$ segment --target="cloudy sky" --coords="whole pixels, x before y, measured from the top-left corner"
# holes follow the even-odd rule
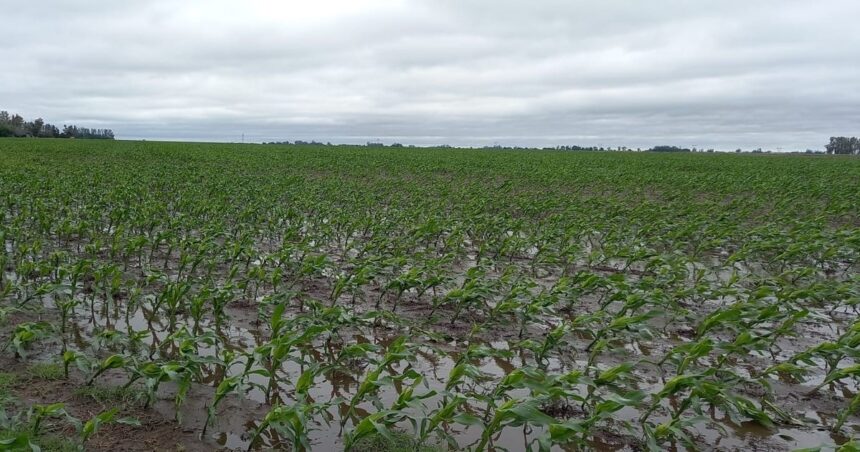
[[[3,5],[0,21],[4,44],[0,48],[0,108],[53,122],[112,128],[120,138],[239,141],[243,132],[247,141],[311,139],[341,143],[373,141],[457,145],[545,145],[568,144],[639,147],[668,144],[726,149],[758,147],[792,149],[821,148],[828,136],[860,134],[860,0],[659,0],[655,1],[499,0],[350,0],[280,1],[161,0],[149,1],[57,0]]]

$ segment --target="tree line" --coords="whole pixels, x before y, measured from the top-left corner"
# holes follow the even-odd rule
[[[26,121],[23,117],[18,114],[11,114],[6,111],[0,111],[0,137],[22,137],[55,138],[100,139],[114,139],[114,132],[110,129],[99,129],[80,127],[73,125],[64,125],[62,130],[55,126],[45,122],[42,118],[38,118],[32,121]]]
[[[845,155],[860,155],[860,140],[856,137],[830,137],[830,142],[825,147],[828,154]]]

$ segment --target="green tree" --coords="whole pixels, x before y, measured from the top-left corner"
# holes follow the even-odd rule
[[[860,140],[856,137],[831,137],[829,142],[826,146],[827,154],[846,155],[853,155],[860,154]]]

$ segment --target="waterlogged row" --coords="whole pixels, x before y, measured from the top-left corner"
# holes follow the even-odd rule
[[[0,286],[6,359],[35,362],[57,357],[68,378],[84,386],[108,384],[139,390],[149,410],[169,396],[177,423],[193,426],[203,443],[218,441],[229,447],[364,450],[368,444],[398,444],[408,434],[410,448],[494,450],[548,449],[737,448],[857,447],[860,370],[858,362],[860,284],[855,263],[860,250],[856,197],[858,163],[847,159],[738,156],[674,156],[422,150],[412,152],[355,148],[274,148],[125,143],[96,144],[1,142],[3,271]],[[42,417],[61,425],[64,418],[21,407],[19,435],[4,441],[38,444]],[[204,397],[206,419],[188,419],[187,404]]]
[[[301,432],[259,429],[247,444],[274,446],[288,439],[317,445],[332,438],[329,430],[367,421],[374,433],[380,424],[393,428],[427,421],[454,402],[458,407],[438,426],[440,434],[458,447],[471,445],[458,442],[489,432],[481,421],[506,399],[539,417],[530,421],[514,417],[496,427],[500,430],[509,425],[521,434],[506,433],[507,446],[545,441],[560,417],[570,424],[590,426],[562,442],[589,445],[609,431],[635,431],[639,426],[656,428],[684,418],[684,408],[670,415],[664,412],[679,391],[699,387],[712,391],[728,405],[716,405],[726,414],[713,418],[735,419],[740,426],[745,416],[757,414],[762,425],[778,428],[770,417],[780,409],[763,410],[750,397],[734,393],[737,385],[753,385],[764,390],[773,385],[795,383],[794,375],[817,374],[818,367],[802,365],[822,356],[821,346],[796,354],[777,353],[785,362],[757,372],[753,362],[732,371],[725,363],[738,364],[729,354],[745,355],[744,350],[764,350],[771,339],[752,341],[741,333],[735,340],[715,344],[708,334],[719,314],[703,319],[697,330],[698,341],[673,338],[679,344],[662,354],[653,349],[655,328],[647,322],[634,322],[630,316],[617,316],[606,329],[593,334],[587,318],[562,321],[542,342],[526,339],[486,345],[473,330],[462,344],[410,326],[409,322],[375,310],[358,316],[341,307],[327,307],[309,301],[302,312],[287,317],[288,302],[275,305],[271,317],[251,331],[186,317],[156,316],[143,305],[134,314],[111,317],[112,307],[99,302],[90,307],[95,316],[73,316],[87,321],[73,327],[71,337],[78,339],[62,353],[65,367],[77,365],[90,378],[88,384],[112,369],[122,369],[129,384],[142,380],[152,401],[162,383],[177,384],[175,403],[178,422],[183,402],[193,382],[215,386],[209,422],[217,426],[218,403],[232,394],[240,394],[277,407],[260,422],[289,422],[289,417],[277,421],[287,404],[291,410],[308,403]],[[599,337],[608,342],[622,322],[641,329],[623,340],[643,355],[640,360],[615,363],[630,356],[626,353],[606,353],[600,363],[588,347]],[[38,334],[46,325],[22,324],[15,330],[16,347],[26,346],[26,332]],[[847,351],[856,340],[860,324],[853,325],[851,334],[821,345],[844,344]],[[397,331],[409,330],[409,336],[431,338],[424,344],[407,343]],[[838,370],[811,384],[822,387],[841,377]],[[116,353],[99,362],[78,350]],[[723,353],[717,362],[698,367],[715,348]],[[555,355],[557,350],[577,345],[582,355]],[[746,316],[760,322],[765,305],[749,311]],[[787,418],[789,429],[804,421]],[[700,406],[687,406],[691,418]],[[697,372],[684,372],[694,362]],[[745,349],[737,344],[759,342]],[[592,411],[592,417],[572,421]],[[518,423],[530,423],[524,433]],[[848,385],[856,392],[856,381]]]

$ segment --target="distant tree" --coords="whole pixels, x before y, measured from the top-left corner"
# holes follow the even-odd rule
[[[300,140],[295,140],[294,144],[295,143],[297,145],[323,145],[323,143],[319,142],[314,141],[316,140],[309,141],[311,142]]]
[[[14,114],[10,119],[10,124],[12,129],[15,136],[24,136],[26,133],[23,128],[24,124],[24,118],[17,114]]]
[[[825,146],[827,154],[846,155],[851,155],[860,154],[860,140],[856,137],[830,137],[830,142]]]
[[[43,129],[41,137],[48,138],[54,138],[59,137],[60,133],[59,129],[57,127],[50,124],[46,124]]]
[[[41,136],[43,128],[45,124],[43,118],[38,118],[31,123],[30,134],[35,137]]]
[[[51,138],[78,138],[101,139],[116,139],[113,131],[109,129],[99,129],[79,128],[74,125],[68,125],[64,126],[62,132],[56,126],[46,123],[42,118],[38,118],[32,121],[27,121],[21,116],[17,114],[11,114],[6,111],[0,111],[0,137],[28,137]]]
[[[14,130],[11,124],[11,116],[6,110],[0,112],[0,137],[7,137],[14,136]]]
[[[687,148],[682,148],[675,146],[661,145],[659,146],[655,146],[648,150],[650,152],[691,152],[691,150]],[[695,153],[695,147],[693,151]]]
[[[63,128],[63,132],[62,130],[61,136],[65,138],[77,138],[78,132],[78,128],[75,126],[71,125],[64,125]]]

